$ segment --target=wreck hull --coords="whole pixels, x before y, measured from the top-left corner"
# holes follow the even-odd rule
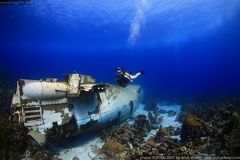
[[[107,87],[106,86],[106,91],[101,93],[99,93],[99,99],[91,98],[91,104],[84,104],[82,99],[75,99],[73,103],[74,108],[73,111],[75,117],[77,121],[78,126],[80,127],[87,124],[89,122],[95,121],[96,123],[100,125],[105,125],[109,123],[107,122],[110,122],[118,120],[123,120],[132,115],[136,110],[139,104],[141,96],[140,89],[140,87],[138,86],[129,85],[128,87],[124,88],[120,87],[116,85],[112,85]],[[98,111],[96,111],[96,106],[98,105]],[[100,104],[97,104],[99,100],[101,101]],[[92,113],[88,112],[92,111]]]
[[[46,130],[52,129],[53,127],[67,125],[73,118],[76,123],[79,132],[86,130],[97,128],[97,126],[103,126],[111,124],[112,122],[121,121],[129,117],[134,113],[138,106],[141,98],[141,91],[140,86],[132,85],[123,88],[117,85],[103,84],[97,84],[90,76],[75,74],[67,75],[67,79],[59,81],[55,79],[44,80],[22,80],[18,81],[17,90],[13,97],[12,103],[13,113],[12,115],[17,116],[20,123],[22,123],[31,130],[38,132],[42,135],[46,135]],[[39,136],[35,137],[32,135],[36,135],[36,132],[30,134],[34,139],[38,139]]]
[[[47,100],[58,99],[66,97],[67,85],[66,83],[62,83],[58,82],[59,83],[45,82],[33,82],[29,81],[28,84],[25,84],[22,90],[23,90],[23,92],[26,97],[26,98],[30,99]],[[26,80],[25,82],[27,82]]]

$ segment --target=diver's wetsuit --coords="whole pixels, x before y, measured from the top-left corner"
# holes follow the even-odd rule
[[[131,82],[143,73],[139,72],[134,75],[129,74],[129,73],[122,70],[121,71],[117,71],[117,76],[116,80],[118,84],[119,85],[123,87],[126,87],[127,86],[129,82]]]

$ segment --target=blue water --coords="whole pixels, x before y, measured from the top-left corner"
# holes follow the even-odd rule
[[[44,0],[38,1],[32,0],[29,5],[0,5],[0,72],[6,72],[16,79],[23,78],[37,79],[51,77],[61,78],[62,74],[76,72],[93,75],[99,82],[115,82],[115,67],[120,66],[131,72],[144,71],[145,75],[133,82],[142,85],[146,95],[160,98],[165,97],[186,97],[207,95],[238,95],[240,90],[240,0],[210,0],[206,1],[200,0],[124,0],[74,0],[70,1],[52,0]]]

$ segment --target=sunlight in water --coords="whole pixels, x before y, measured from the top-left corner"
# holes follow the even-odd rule
[[[130,28],[130,32],[128,40],[128,42],[130,45],[134,45],[140,33],[141,26],[144,22],[145,15],[145,11],[148,9],[149,5],[149,0],[141,0],[137,2],[137,4],[135,16],[132,21],[131,24]]]

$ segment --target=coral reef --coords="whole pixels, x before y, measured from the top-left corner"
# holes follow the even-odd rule
[[[27,136],[27,130],[23,125],[13,121],[8,121],[10,120],[3,118],[5,117],[0,116],[0,159],[19,159],[21,158],[21,154],[26,150]]]
[[[146,136],[146,135],[151,129],[150,123],[146,116],[144,115],[139,115],[136,117],[135,124],[134,122],[133,126],[143,137]]]
[[[112,158],[113,159],[122,159],[126,156],[124,155],[125,149],[125,147],[115,139],[107,138],[105,143],[103,147],[103,150],[104,152],[107,156]]]
[[[161,127],[162,128],[159,128],[157,132],[155,137],[155,141],[158,141],[165,137],[165,136],[169,135],[169,134],[166,129]]]
[[[163,118],[158,110],[154,111],[149,111],[148,114],[147,118],[149,119],[150,123],[152,129],[157,129],[162,121],[163,121]]]
[[[173,156],[191,156],[199,152],[198,151],[196,148],[192,147],[192,148],[188,146],[184,146],[179,143],[174,142],[171,138],[164,138],[158,139],[156,142],[155,139],[150,138],[142,143],[138,148],[134,148],[133,150],[130,150],[130,154],[132,159],[141,159],[141,157],[145,157],[149,159],[153,159],[157,158],[153,156],[155,156],[159,157],[160,156],[164,156],[160,159],[166,159],[166,156],[172,156],[171,160],[172,159],[176,158]]]
[[[115,127],[115,129],[109,132],[108,137],[117,139],[115,140],[124,146],[125,153],[123,159],[141,159],[142,157],[146,157],[150,159],[154,159],[154,156],[162,157],[164,160],[164,156],[183,156],[189,156],[198,158],[222,156],[239,156],[240,152],[240,111],[239,113],[240,100],[236,99],[208,104],[184,105],[181,112],[177,119],[182,122],[182,127],[177,127],[170,126],[166,128],[159,126],[156,134],[149,138],[144,140],[146,134],[150,135],[150,130],[154,128],[150,125],[157,123],[157,115],[161,115],[161,112],[168,113],[164,111],[154,110],[150,110],[147,117],[143,115],[138,115],[133,125],[123,125],[119,127]],[[173,137],[180,135],[181,141]]]
[[[240,153],[240,112],[236,112],[234,113],[233,113],[231,118],[229,122],[227,124],[225,128],[224,133],[226,133],[224,136],[225,144],[225,148],[228,150],[229,154],[234,155],[239,155]],[[227,130],[229,131],[228,134],[226,132]]]
[[[181,135],[181,139],[184,143],[184,141],[195,140],[201,137],[201,136],[205,136],[203,134],[203,125],[204,125],[202,121],[200,119],[193,115],[190,115],[186,117],[183,123],[182,128]]]
[[[160,147],[164,150],[166,150],[167,145],[160,145],[162,144],[156,145],[156,144],[153,140],[149,140],[147,141],[146,141],[139,146],[139,147],[135,149],[130,151],[131,158],[134,159],[139,159],[140,157],[147,156],[159,155],[159,147],[162,146]]]
[[[151,121],[155,120],[149,120],[146,116],[142,115],[138,115],[135,120],[135,123],[132,125],[126,125],[126,124],[119,126],[114,127],[114,128],[107,132],[105,132],[105,144],[103,148],[102,147],[103,152],[106,152],[106,146],[112,146],[108,143],[116,145],[114,147],[120,146],[124,146],[124,151],[121,150],[121,159],[139,159],[144,156],[144,157],[148,157],[153,158],[152,156],[167,155],[193,155],[199,151],[195,148],[193,149],[188,146],[181,146],[180,142],[173,139],[169,136],[169,130],[174,134],[177,129],[171,126],[167,128],[160,127],[155,135],[154,135],[148,139],[144,140],[144,138],[149,132],[151,127]],[[113,154],[105,153],[107,157],[111,159],[113,156]],[[117,153],[115,152],[110,150],[110,153]],[[118,150],[119,149],[113,149]],[[150,117],[152,116],[147,116]]]
[[[200,147],[202,153],[213,154],[220,156],[224,155],[233,156],[239,156],[240,152],[240,129],[239,131],[240,125],[240,118],[239,113],[240,107],[239,109],[240,104],[239,99],[231,99],[224,101],[220,101],[210,104],[187,105],[182,108],[182,111],[178,119],[183,122],[182,131],[181,138],[182,136],[182,141],[186,144],[192,143],[196,146]]]
[[[109,137],[111,137],[111,139],[115,139],[116,140],[120,143],[125,145],[130,148],[132,147],[136,147],[140,145],[143,141],[144,140],[143,136],[144,135],[140,133],[139,130],[131,126],[126,125],[122,125],[117,127],[116,127],[111,130],[112,131],[105,132],[105,135],[102,137],[105,139]]]

